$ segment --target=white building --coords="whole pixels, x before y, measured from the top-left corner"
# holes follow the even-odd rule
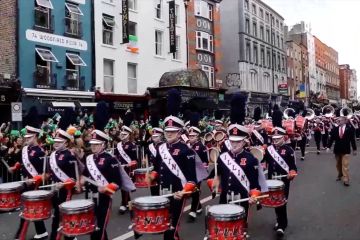
[[[357,100],[357,77],[356,70],[354,69],[351,70],[352,72],[350,80],[349,99],[352,100]]]
[[[94,16],[95,46],[96,88],[103,92],[107,92],[120,94],[143,95],[148,87],[156,87],[163,73],[174,70],[185,69],[187,65],[185,7],[182,0],[175,0],[177,47],[178,50],[176,54],[170,53],[169,32],[169,3],[165,0],[128,0],[129,8],[129,43],[122,43],[123,34],[122,23],[122,0],[96,0],[94,3]]]

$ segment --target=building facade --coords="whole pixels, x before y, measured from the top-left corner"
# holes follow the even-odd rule
[[[221,75],[222,68],[220,63],[222,56],[220,49],[221,43],[220,9],[220,4],[221,0],[196,0],[192,1],[184,1],[186,4],[187,32],[188,44],[188,69],[200,69],[205,72],[208,78],[210,88],[217,88],[222,86],[222,80],[217,77]]]
[[[339,70],[340,88],[340,97],[343,102],[345,102],[350,99],[349,98],[350,89],[351,81],[352,70],[350,68],[349,64],[341,64],[343,65],[339,65]]]
[[[287,48],[286,52],[287,56],[287,75],[289,94],[290,98],[293,100],[298,97],[297,94],[298,89],[299,90],[300,86],[304,81],[304,79],[303,74],[307,71],[304,68],[306,61],[305,61],[307,53],[306,51],[303,51],[302,47],[293,41],[291,40],[286,42],[286,46]]]
[[[237,87],[245,91],[250,91],[266,93],[277,93],[279,84],[287,82],[286,75],[286,62],[283,18],[271,8],[261,1],[255,0],[240,0],[236,1],[223,1],[221,8],[221,15],[227,17],[221,18],[222,40],[223,44],[222,46],[224,57],[222,60],[223,72],[223,77],[226,82],[226,88]],[[239,77],[234,80],[234,75]]]
[[[352,72],[351,74],[350,89],[349,94],[349,98],[352,102],[353,101],[357,100],[357,74],[355,69],[352,69],[351,72]]]
[[[94,33],[96,60],[95,64],[96,72],[96,89],[103,93],[126,95],[144,95],[148,87],[157,87],[161,76],[166,72],[177,70],[186,69],[187,58],[186,39],[186,18],[184,1],[179,0],[175,0],[176,30],[176,53],[170,53],[169,12],[169,2],[164,0],[129,0],[125,7],[126,1],[120,1],[105,0],[101,1],[94,1],[94,19],[99,19],[99,21],[94,21]],[[128,8],[128,18],[122,18],[127,14],[126,7]],[[128,21],[128,25],[124,25],[124,21]]]
[[[18,66],[18,76],[22,83],[24,94],[22,99],[24,109],[27,110],[35,106],[41,114],[51,114],[58,107],[75,107],[74,101],[87,102],[91,101],[94,97],[92,75],[93,68],[92,63],[93,54],[92,53],[92,5],[90,0],[71,0],[67,1],[61,0],[19,0],[17,17],[18,21],[18,41],[17,46]],[[63,100],[65,103],[55,103]]]

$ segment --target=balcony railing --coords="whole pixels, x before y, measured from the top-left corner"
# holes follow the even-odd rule
[[[71,90],[84,91],[85,87],[85,78],[84,76],[80,77],[79,72],[80,71],[76,70],[67,69],[66,72],[65,78],[66,88],[67,90]]]
[[[45,66],[38,66],[37,65],[36,70],[33,75],[34,85],[35,88],[55,89],[56,89],[57,85],[57,81],[55,73],[53,76],[50,72],[49,68]]]
[[[38,7],[34,9],[34,29],[42,31],[51,32],[55,31],[54,30],[54,16],[50,14],[50,10],[45,8]]]
[[[65,35],[71,37],[81,38],[83,35],[82,22],[78,19],[68,18],[68,17],[64,19],[65,23]]]

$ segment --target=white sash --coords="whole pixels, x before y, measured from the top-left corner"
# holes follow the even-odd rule
[[[264,139],[260,133],[256,130],[254,128],[253,133],[259,141],[263,144],[264,144]]]
[[[69,178],[66,173],[62,171],[62,169],[58,167],[55,154],[57,153],[55,151],[51,153],[49,162],[50,164],[50,166],[53,172],[56,176],[59,179],[63,182],[65,182]]]
[[[273,145],[272,145],[267,148],[267,149],[272,158],[279,164],[281,168],[283,168],[288,174],[289,172],[289,167],[287,163],[285,161],[279,154],[275,149]]]
[[[149,146],[149,149],[151,153],[153,156],[154,157],[156,157],[157,151],[153,143],[152,142]]]
[[[30,161],[29,159],[28,152],[28,146],[24,146],[26,147],[23,147],[22,152],[22,160],[25,167],[29,174],[33,177],[39,175],[37,171]]]
[[[131,158],[127,155],[122,146],[122,143],[121,142],[117,144],[117,148],[119,152],[119,153],[124,160],[129,164],[131,162]]]
[[[159,153],[163,161],[171,172],[180,179],[183,186],[185,185],[187,181],[179,166],[178,165],[171,155],[167,148],[166,142],[159,146]]]
[[[227,149],[230,151],[232,147],[231,148],[231,144],[229,140],[225,140],[224,143]]]
[[[250,190],[250,183],[246,175],[243,170],[235,161],[229,154],[230,153],[226,152],[222,154],[221,153],[220,158],[224,164],[233,174],[245,189],[249,192]]]
[[[94,160],[93,156],[95,156],[92,154],[88,156],[86,160],[86,164],[89,172],[93,179],[102,186],[105,186],[109,184],[105,177],[104,177],[100,171],[97,167]]]

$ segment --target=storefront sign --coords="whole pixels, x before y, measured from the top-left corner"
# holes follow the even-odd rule
[[[175,9],[175,1],[173,0],[169,2],[169,37],[170,49],[170,53],[175,53],[176,51],[176,23],[175,18],[176,20]]]
[[[11,105],[11,111],[12,121],[15,122],[21,122],[22,120],[22,103],[20,102],[12,102]]]
[[[69,48],[86,51],[88,49],[86,41],[73,38],[66,37],[59,35],[52,34],[44,32],[37,31],[29,29],[27,30],[26,31],[26,39],[30,41],[42,43],[47,44],[54,45],[62,47]]]
[[[133,109],[134,105],[132,102],[114,102],[114,109],[122,110]]]
[[[206,32],[210,34],[213,34],[212,27],[212,23],[209,21],[205,19],[199,18],[196,19],[197,30],[200,31]]]
[[[197,59],[199,64],[203,64],[212,66],[214,65],[213,60],[213,56],[209,54],[205,53],[197,53]]]
[[[286,95],[288,94],[288,87],[287,83],[283,83],[278,85],[278,90],[279,94],[283,94]]]
[[[122,0],[122,39],[123,43],[129,43],[129,15],[128,0]]]

